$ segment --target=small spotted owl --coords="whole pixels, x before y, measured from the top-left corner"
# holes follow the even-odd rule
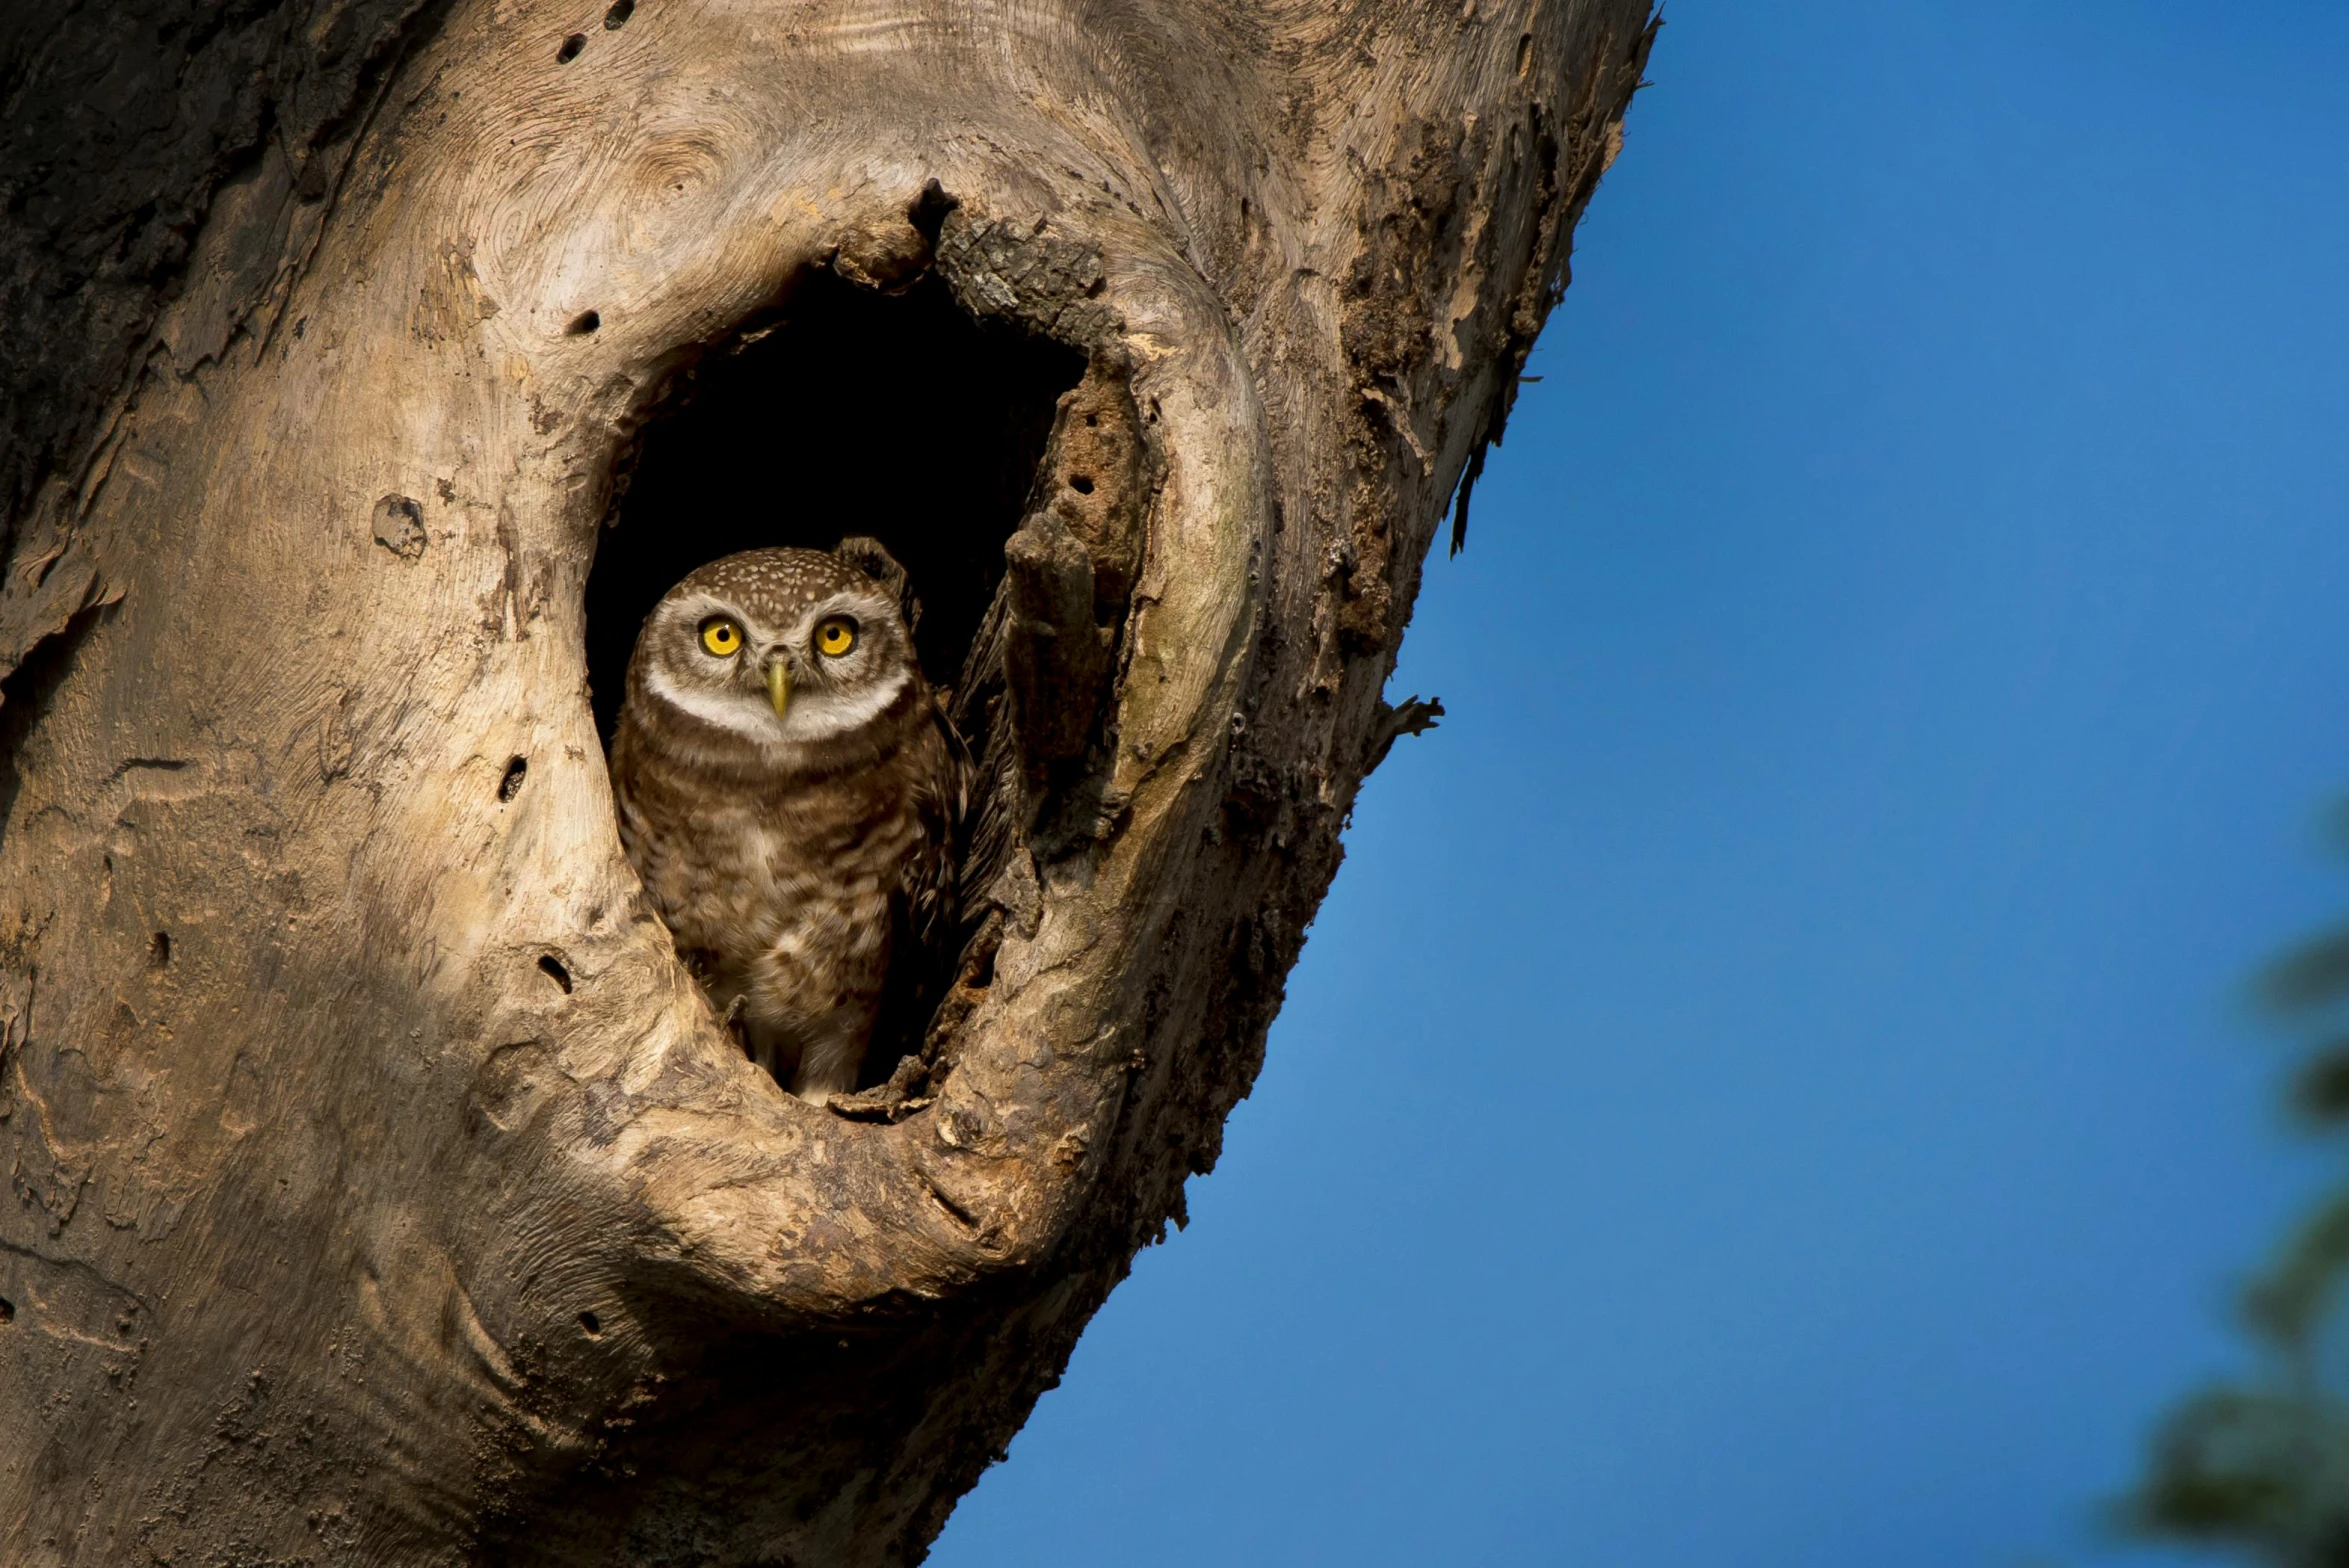
[[[817,1103],[855,1087],[893,966],[921,967],[946,935],[954,871],[951,838],[963,808],[965,756],[918,666],[896,585],[904,574],[875,542],[850,539],[834,553],[776,547],[733,555],[698,568],[668,592],[641,628],[610,753],[622,842],[651,899],[719,1009],[739,1019],[750,1054],[791,1091]]]

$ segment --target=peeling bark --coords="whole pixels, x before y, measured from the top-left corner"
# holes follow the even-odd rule
[[[26,1563],[209,1561],[875,1564],[915,1560],[1062,1367],[1081,1327],[1217,1157],[1366,771],[1434,710],[1379,697],[1444,503],[1500,424],[1653,38],[1642,0],[1175,4],[456,0],[249,8],[231,29],[277,63],[246,113],[242,76],[191,45],[164,149],[74,210],[58,159],[0,241],[0,303],[26,347],[4,362],[15,507],[0,617],[0,1135],[13,1180],[0,1230],[0,1443],[0,1531]],[[888,1079],[826,1111],[792,1100],[742,1058],[648,912],[618,849],[589,683],[643,563],[749,532],[781,543],[874,534],[910,569],[924,643],[989,781],[965,865],[971,936],[956,982]],[[676,501],[692,442],[771,358],[767,396],[858,388],[768,427],[777,464],[746,504]],[[999,416],[942,477],[888,438],[923,394],[856,350],[867,321],[968,338],[939,418]],[[34,102],[44,69],[100,57],[98,12],[62,6],[49,38],[5,40],[10,146],[62,147],[71,128]],[[100,234],[147,233],[117,207],[178,179],[186,261],[76,273],[53,259]],[[829,416],[850,436],[833,462],[807,433]]]

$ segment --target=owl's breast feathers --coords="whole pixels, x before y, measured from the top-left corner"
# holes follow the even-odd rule
[[[623,846],[680,951],[700,958],[721,1008],[737,993],[783,1017],[827,1015],[848,1008],[872,1020],[884,985],[930,991],[954,928],[955,845],[967,793],[967,755],[927,688],[917,683],[838,755],[793,771],[761,771],[750,757],[713,759],[705,747],[661,733],[691,718],[653,705],[629,703],[613,738],[612,773]]]

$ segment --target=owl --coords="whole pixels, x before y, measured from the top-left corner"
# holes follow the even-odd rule
[[[931,966],[951,924],[955,832],[962,815],[969,769],[966,753],[917,664],[902,595],[903,570],[872,540],[847,540],[834,552],[775,547],[731,555],[698,568],[669,590],[645,621],[634,650],[609,758],[623,846],[653,904],[720,1011],[738,1021],[748,1054],[792,1092],[817,1103],[855,1088],[892,978]]]

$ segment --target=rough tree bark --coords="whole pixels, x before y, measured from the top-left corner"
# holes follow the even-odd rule
[[[1083,1324],[1217,1156],[1365,773],[1422,713],[1380,697],[1444,502],[1500,425],[1648,51],[1646,0],[286,0],[47,0],[0,24],[5,579],[0,591],[0,957],[0,1531],[12,1563],[857,1563],[914,1561],[1062,1366]],[[793,1101],[742,1059],[644,909],[618,848],[589,689],[591,566],[631,532],[624,475],[690,386],[826,310],[920,296],[999,346],[1067,364],[1008,543],[945,518],[901,551],[958,646],[939,651],[992,779],[962,979],[892,1076],[835,1113]],[[886,433],[894,395],[872,378],[852,417]]]

